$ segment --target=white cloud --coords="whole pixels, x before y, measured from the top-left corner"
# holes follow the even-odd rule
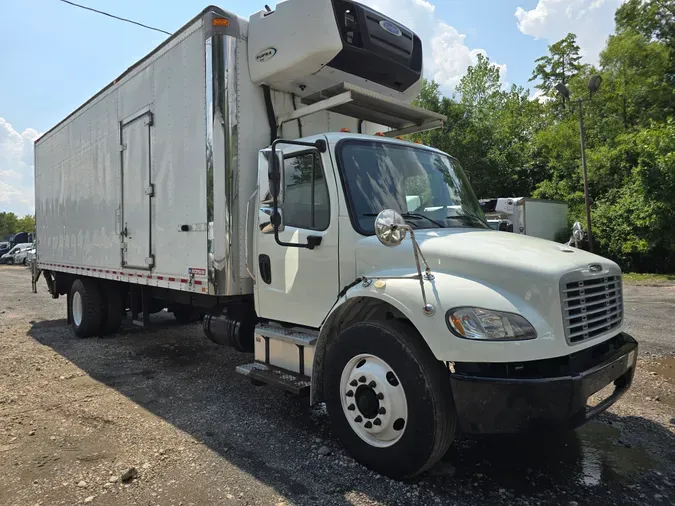
[[[4,211],[13,212],[20,216],[34,212],[34,199],[33,144],[39,135],[37,131],[29,128],[20,133],[13,128],[4,118],[0,117],[0,212]]]
[[[448,24],[437,15],[435,5],[426,0],[360,0],[364,3],[403,24],[415,32],[422,39],[424,54],[424,69],[425,77],[433,79],[438,83],[445,94],[451,94],[468,68],[477,62],[478,54],[486,54],[485,50],[478,48],[469,48],[465,42],[466,35],[459,33],[455,28]],[[499,69],[502,82],[506,81],[507,64],[498,64],[493,62]]]
[[[539,0],[534,9],[528,10],[518,7],[515,13],[519,30],[524,34],[553,43],[563,38],[570,32],[577,34],[577,41],[581,49],[581,53],[586,63],[597,64],[599,55],[604,46],[607,38],[614,30],[614,14],[616,10],[625,0]]]

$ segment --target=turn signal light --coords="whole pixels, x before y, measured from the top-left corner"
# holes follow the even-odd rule
[[[218,26],[225,27],[229,26],[230,22],[229,19],[225,18],[214,18],[212,21],[212,26]]]

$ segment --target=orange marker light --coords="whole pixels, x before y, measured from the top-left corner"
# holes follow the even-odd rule
[[[341,127],[340,132],[345,133],[350,133],[350,129],[348,128],[342,128]]]
[[[224,27],[229,26],[230,22],[229,19],[225,18],[214,18],[212,21],[212,26],[217,26]]]
[[[378,132],[374,135],[376,136],[380,136],[384,137],[386,135],[382,132]]]

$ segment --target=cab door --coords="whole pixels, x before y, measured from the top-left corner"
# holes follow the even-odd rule
[[[257,198],[258,213],[254,232],[255,240],[256,297],[258,317],[318,328],[336,301],[339,290],[338,265],[338,231],[337,186],[329,153],[320,153],[317,149],[280,143],[274,149],[283,153],[283,170],[281,176],[281,192],[278,205],[281,217],[278,241],[294,246],[281,245],[277,242],[271,222],[273,205],[268,182],[268,166],[272,150],[261,151],[259,158],[259,190]],[[321,243],[312,249],[305,247],[309,243]]]

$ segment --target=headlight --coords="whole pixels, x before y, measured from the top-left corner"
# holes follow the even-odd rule
[[[536,331],[526,319],[519,315],[511,313],[501,312],[472,307],[460,307],[448,311],[446,315],[448,327],[457,337],[480,340],[525,340],[537,338]]]

